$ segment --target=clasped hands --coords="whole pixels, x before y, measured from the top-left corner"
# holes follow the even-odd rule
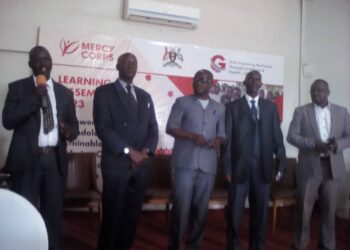
[[[206,145],[213,148],[217,151],[217,154],[219,157],[220,153],[220,148],[221,142],[222,142],[220,138],[216,138],[209,140],[208,140],[202,136],[203,135],[193,133],[193,134],[190,135],[190,140],[194,142],[196,144],[200,146],[202,146]]]
[[[319,153],[325,154],[329,154],[331,152],[335,153],[337,148],[337,144],[335,140],[335,138],[330,138],[327,143],[322,142],[318,140],[316,141],[315,142],[314,147],[313,149]]]
[[[133,169],[137,169],[145,160],[149,158],[149,149],[145,148],[141,150],[143,151],[139,151],[132,148],[128,148],[130,149],[129,155],[131,160],[132,167]]]

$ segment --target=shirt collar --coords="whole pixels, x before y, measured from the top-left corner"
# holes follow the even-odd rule
[[[258,104],[259,99],[259,95],[258,95],[254,98],[246,94],[245,97],[250,107],[251,103],[251,101],[254,100],[256,105]]]
[[[196,97],[197,100],[204,103],[209,103],[210,99],[211,98],[205,99],[201,99]]]
[[[133,83],[131,83],[129,84],[119,78],[120,79],[118,79],[124,89],[126,90],[128,88],[126,88],[128,85],[131,86],[131,90],[133,90],[134,86],[133,87]]]
[[[327,111],[330,110],[330,105],[328,101],[328,104],[324,107],[323,108],[320,106],[314,103],[314,106],[316,110],[325,111],[323,110]]]

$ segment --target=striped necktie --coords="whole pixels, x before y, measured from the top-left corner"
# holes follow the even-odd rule
[[[131,91],[131,87],[132,89],[131,85],[128,84],[126,87],[127,89],[127,93],[130,105],[130,111],[131,109],[133,119],[136,120],[137,118],[138,108],[138,104],[132,92]]]

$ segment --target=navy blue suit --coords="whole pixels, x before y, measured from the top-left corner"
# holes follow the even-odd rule
[[[12,138],[5,166],[6,171],[11,172],[11,189],[16,192],[24,196],[36,206],[40,195],[40,207],[48,230],[50,249],[60,249],[60,233],[62,198],[62,193],[64,186],[67,173],[68,161],[66,149],[66,140],[70,141],[76,138],[79,133],[79,125],[76,116],[73,97],[73,93],[68,89],[57,82],[53,81],[53,85],[56,101],[57,117],[58,125],[62,122],[66,124],[70,129],[70,134],[68,139],[59,131],[59,138],[55,153],[49,162],[50,169],[45,171],[45,175],[41,173],[39,163],[41,158],[38,145],[38,139],[40,128],[40,113],[41,101],[36,92],[36,87],[33,76],[19,80],[9,84],[9,90],[6,98],[2,116],[3,127],[9,130],[13,130]],[[43,181],[39,180],[43,177]]]
[[[279,171],[283,171],[286,163],[286,156],[277,108],[273,103],[267,100],[259,98],[258,104],[259,114],[259,119],[257,123],[254,120],[249,106],[245,96],[226,105],[226,135],[227,141],[223,159],[224,174],[231,175],[232,181],[229,183],[228,220],[228,249],[240,249],[239,231],[244,205],[248,193],[249,191],[250,215],[250,245],[249,249],[264,249],[267,208],[269,198],[270,184],[274,180],[273,161],[273,154],[279,161]],[[258,126],[260,137],[260,154],[257,158],[254,153],[254,137],[257,125]]]
[[[97,134],[102,142],[102,157],[101,162],[103,182],[103,216],[100,234],[99,245],[99,249],[103,250],[116,249],[122,250],[131,248],[135,233],[138,219],[141,210],[148,178],[148,170],[149,160],[147,160],[136,170],[131,168],[131,161],[128,155],[124,154],[124,147],[131,147],[139,151],[147,147],[151,152],[155,152],[158,140],[158,127],[155,114],[154,106],[150,95],[146,92],[138,87],[134,86],[138,107],[137,120],[131,119],[135,116],[130,113],[130,103],[126,92],[117,79],[117,81],[97,88],[95,93],[93,109],[93,114],[94,122]]]

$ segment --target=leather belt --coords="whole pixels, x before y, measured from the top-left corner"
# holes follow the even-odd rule
[[[55,154],[56,150],[56,146],[46,146],[42,147],[38,147],[40,155],[41,154],[45,154],[43,155],[50,154]]]

